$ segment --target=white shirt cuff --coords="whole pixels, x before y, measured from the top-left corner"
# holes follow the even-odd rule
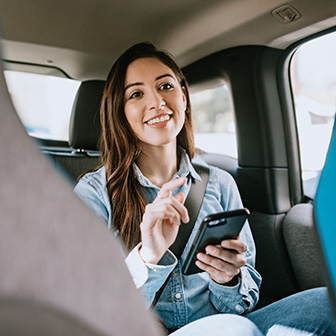
[[[169,250],[168,250],[157,265],[155,264],[145,263],[139,254],[139,250],[141,246],[141,241],[129,254],[125,260],[126,264],[131,275],[133,279],[135,286],[138,288],[142,287],[145,283],[147,281],[149,272],[155,272],[160,271],[169,274],[173,270],[177,263],[177,260],[174,254]]]

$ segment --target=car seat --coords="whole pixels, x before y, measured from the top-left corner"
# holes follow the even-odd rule
[[[114,236],[90,209],[76,197],[72,189],[55,171],[50,163],[40,152],[22,125],[12,104],[6,85],[1,61],[0,63],[0,166],[0,215],[0,335],[67,335],[71,336],[104,335],[161,335],[161,330],[151,313],[146,310],[141,294],[136,289],[126,267],[121,246]]]

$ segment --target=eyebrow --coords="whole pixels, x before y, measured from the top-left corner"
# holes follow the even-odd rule
[[[129,84],[125,87],[124,92],[125,92],[131,87],[135,86],[144,85],[144,83],[140,82],[137,82]],[[170,74],[164,74],[162,75],[161,75],[157,77],[156,77],[155,81],[157,81],[165,77],[170,77],[174,79],[174,77]]]

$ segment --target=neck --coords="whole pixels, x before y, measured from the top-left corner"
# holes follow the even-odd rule
[[[169,182],[177,171],[178,169],[178,162],[176,144],[170,144],[168,145],[160,146],[156,147],[152,146],[150,148],[142,147],[141,153],[136,162],[143,175],[147,177],[153,184],[161,188],[163,184]]]

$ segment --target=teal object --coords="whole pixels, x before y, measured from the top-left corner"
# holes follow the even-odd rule
[[[329,148],[324,166],[321,175],[315,199],[314,209],[315,213],[315,224],[317,229],[326,266],[329,280],[329,291],[336,318],[336,301],[335,297],[336,289],[336,136],[335,131],[336,120],[335,120]]]

